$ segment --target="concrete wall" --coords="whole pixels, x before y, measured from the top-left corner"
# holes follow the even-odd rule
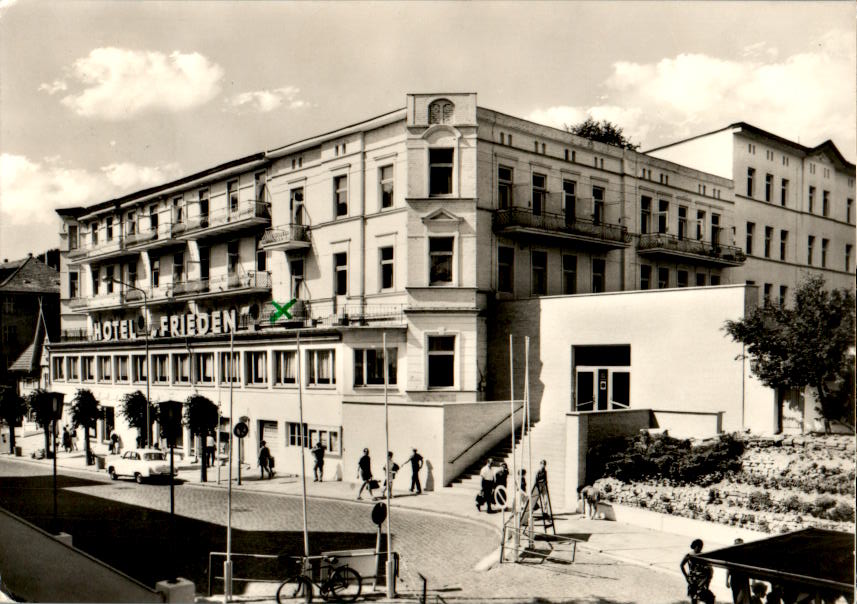
[[[56,537],[5,511],[0,509],[0,564],[4,589],[22,601],[47,602],[163,602],[161,595],[139,582],[81,551],[60,541]]]
[[[652,427],[667,430],[670,436],[678,439],[697,438],[713,438],[722,432],[722,412],[714,412],[710,413],[698,412],[666,411],[652,410]]]

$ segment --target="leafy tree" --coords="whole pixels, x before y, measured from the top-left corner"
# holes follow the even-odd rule
[[[131,428],[136,428],[138,432],[138,440],[143,447],[148,445],[147,437],[151,432],[151,427],[154,422],[157,415],[157,411],[154,405],[149,402],[141,391],[138,390],[131,393],[125,394],[122,398],[120,412],[123,417]],[[149,422],[147,430],[147,407],[148,409],[148,420]]]
[[[567,132],[595,141],[631,150],[637,150],[641,145],[632,143],[630,139],[625,136],[622,128],[606,120],[598,121],[594,120],[590,115],[583,122],[572,125],[564,125]]]
[[[818,408],[825,421],[825,431],[829,432],[831,420],[847,418],[849,397],[840,392],[849,381],[848,365],[854,362],[848,351],[855,345],[855,296],[847,289],[826,290],[824,277],[813,275],[800,284],[795,293],[793,309],[770,304],[756,308],[750,315],[739,321],[727,321],[725,328],[734,341],[742,342],[750,359],[752,373],[771,389],[813,387],[817,394]]]
[[[23,398],[13,389],[0,386],[0,418],[9,426],[10,440],[10,454],[14,454],[15,444],[15,427],[19,425],[27,410],[26,404]]]
[[[89,465],[94,464],[90,450],[89,429],[91,428],[95,429],[96,422],[99,417],[101,409],[99,401],[95,398],[91,391],[87,389],[78,389],[73,399],[71,410],[72,421],[75,427],[83,427],[84,431],[84,435],[87,464]]]
[[[207,482],[207,461],[205,453],[205,444],[206,436],[213,434],[219,420],[218,408],[210,399],[200,395],[191,395],[187,400],[185,407],[184,422],[192,434],[198,437],[199,454],[201,459],[201,482]]]
[[[51,426],[53,421],[53,397],[49,392],[42,388],[38,388],[28,395],[27,402],[29,409],[33,412],[36,424],[43,429],[46,456],[51,452],[50,441]]]

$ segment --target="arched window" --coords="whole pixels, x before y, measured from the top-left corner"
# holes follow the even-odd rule
[[[454,109],[454,105],[450,101],[443,99],[431,103],[429,107],[429,124],[451,124]]]

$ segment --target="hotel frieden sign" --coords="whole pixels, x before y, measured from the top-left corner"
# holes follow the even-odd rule
[[[161,337],[182,337],[212,334],[221,334],[234,332],[236,327],[236,310],[225,311],[219,310],[211,313],[191,313],[176,315],[161,315],[159,325],[156,321],[152,326],[149,336],[154,338]],[[102,341],[125,340],[132,340],[138,338],[134,319],[93,322],[93,339]]]

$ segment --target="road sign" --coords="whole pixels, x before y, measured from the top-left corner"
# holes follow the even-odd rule
[[[270,319],[270,323],[273,324],[282,316],[284,316],[288,319],[292,319],[292,315],[288,311],[296,302],[297,300],[293,298],[288,302],[282,305],[281,305],[274,301],[271,302],[275,309],[275,312],[271,315]]]
[[[386,518],[387,514],[387,508],[385,503],[378,502],[373,508],[371,513],[371,517],[374,523],[379,526],[383,523]]]
[[[247,436],[249,429],[247,425],[242,422],[238,422],[234,427],[233,431],[236,437],[243,438]]]

